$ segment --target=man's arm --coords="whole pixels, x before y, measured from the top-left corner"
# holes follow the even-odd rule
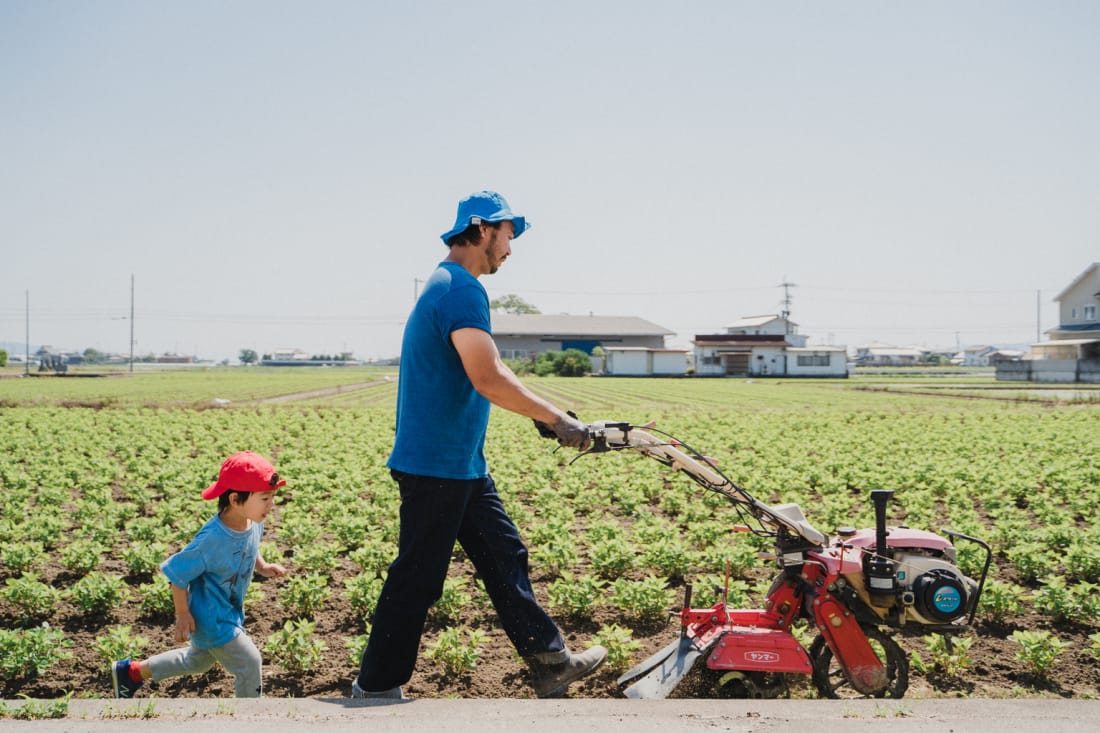
[[[477,328],[464,328],[451,332],[451,339],[461,358],[465,372],[476,390],[495,405],[551,426],[563,444],[573,447],[586,447],[587,435],[582,423],[569,416],[549,402],[530,391],[501,360],[495,343],[487,332]]]

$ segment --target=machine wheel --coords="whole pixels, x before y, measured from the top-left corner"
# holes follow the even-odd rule
[[[861,626],[886,670],[888,683],[881,689],[870,695],[865,695],[854,688],[837,662],[823,636],[819,635],[811,645],[810,654],[813,666],[813,681],[820,694],[828,698],[886,697],[896,699],[901,698],[908,688],[908,659],[906,654],[892,638],[873,626]]]
[[[707,670],[707,677],[713,682],[717,697],[725,699],[772,699],[790,696],[788,675],[781,673],[774,673],[750,671],[737,671]]]

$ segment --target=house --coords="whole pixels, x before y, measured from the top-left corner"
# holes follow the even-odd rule
[[[878,343],[874,343],[856,348],[855,363],[861,366],[911,366],[920,365],[925,359],[926,352],[922,349],[906,347],[900,347]]]
[[[271,361],[280,362],[303,362],[311,360],[308,353],[296,348],[277,348],[271,354]]]
[[[314,358],[308,353],[299,349],[280,348],[275,350],[270,354],[265,354],[258,363],[262,366],[276,366],[280,367],[293,366],[317,367],[334,366],[350,366],[356,363],[353,359],[347,358],[349,354],[323,358]]]
[[[659,350],[665,348],[665,338],[674,332],[638,317],[623,316],[514,314],[495,312],[492,316],[493,338],[503,359],[532,359],[542,352],[575,349],[591,354],[594,348],[631,347],[655,349]]]
[[[1075,339],[1100,339],[1100,276],[1100,261],[1091,264],[1066,287],[1054,300],[1059,303],[1059,326],[1046,332],[1052,341]]]
[[[699,334],[694,337],[695,374],[701,376],[813,376],[844,377],[848,375],[846,348],[833,346],[806,347],[806,336],[796,333],[797,325],[783,316],[768,315],[742,318],[726,326],[722,334]]]
[[[608,376],[686,376],[690,350],[684,349],[619,346],[604,347],[603,373]]]
[[[997,349],[988,355],[989,364],[994,366],[1000,363],[1009,362],[1018,362],[1023,358],[1026,352],[1021,350],[1009,349]]]
[[[967,367],[986,367],[990,365],[992,355],[998,351],[995,347],[982,345],[969,347],[951,357],[951,362],[957,365]]]
[[[797,324],[782,316],[777,315],[748,316],[737,320],[725,327],[725,333],[729,335],[745,336],[752,335],[779,335],[784,337],[787,342],[796,347],[804,346],[806,342],[806,337],[797,333]]]
[[[996,379],[1004,381],[1066,382],[1100,383],[1100,268],[1100,261],[1091,264],[1053,299],[1059,304],[1059,325],[1047,331],[1048,340],[1033,344],[1028,354],[1018,362],[1002,362],[997,365]]]

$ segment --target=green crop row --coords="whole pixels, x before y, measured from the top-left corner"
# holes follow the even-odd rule
[[[102,616],[102,635],[117,624],[111,609],[132,604],[146,618],[163,617],[169,602],[156,576],[157,563],[188,540],[213,511],[198,493],[214,479],[223,457],[247,448],[270,456],[287,482],[265,536],[265,558],[290,563],[293,575],[263,589],[282,610],[285,634],[301,635],[317,609],[338,605],[359,626],[368,618],[396,544],[398,495],[384,464],[393,440],[394,383],[383,381],[374,387],[311,398],[309,404],[197,409],[154,407],[75,409],[0,396],[0,576],[0,606],[6,621],[28,629],[64,615],[70,605]],[[844,382],[587,379],[536,379],[527,384],[588,419],[651,421],[712,458],[735,481],[766,502],[798,502],[811,522],[827,533],[842,525],[870,526],[874,519],[867,492],[883,487],[897,491],[890,520],[938,532],[947,527],[988,540],[997,552],[985,611],[999,623],[1028,612],[1096,631],[1100,621],[1094,586],[1100,582],[1100,532],[1094,523],[1100,493],[1100,439],[1094,407],[987,401],[863,390]],[[610,612],[627,626],[652,627],[685,581],[704,590],[732,570],[731,598],[748,601],[768,582],[769,569],[755,557],[761,541],[729,530],[739,519],[731,505],[653,461],[625,453],[581,457],[538,437],[529,420],[497,410],[492,417],[486,453],[504,500],[530,547],[534,580],[556,614],[585,621]],[[467,606],[484,604],[483,591],[454,576],[432,618],[456,625]],[[325,388],[286,374],[259,386],[234,385],[236,396]],[[144,374],[114,404],[148,403]],[[967,573],[978,573],[983,556],[964,544],[959,562]],[[478,646],[472,636],[452,642],[456,652]],[[343,655],[341,641],[329,640],[327,653]],[[178,393],[196,395],[195,383]]]

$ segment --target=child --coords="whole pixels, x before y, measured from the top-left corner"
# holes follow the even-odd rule
[[[219,661],[235,678],[236,697],[260,697],[262,689],[260,652],[244,630],[244,598],[254,571],[266,577],[283,576],[287,571],[280,565],[265,562],[258,552],[265,518],[273,507],[276,489],[285,485],[266,458],[247,450],[231,456],[222,464],[217,481],[202,492],[202,499],[218,499],[218,514],[206,523],[187,547],[166,560],[161,566],[171,585],[176,614],[175,641],[191,644],[141,661],[120,660],[111,665],[115,698],[131,698],[147,679],[158,680],[186,674],[202,674]]]

